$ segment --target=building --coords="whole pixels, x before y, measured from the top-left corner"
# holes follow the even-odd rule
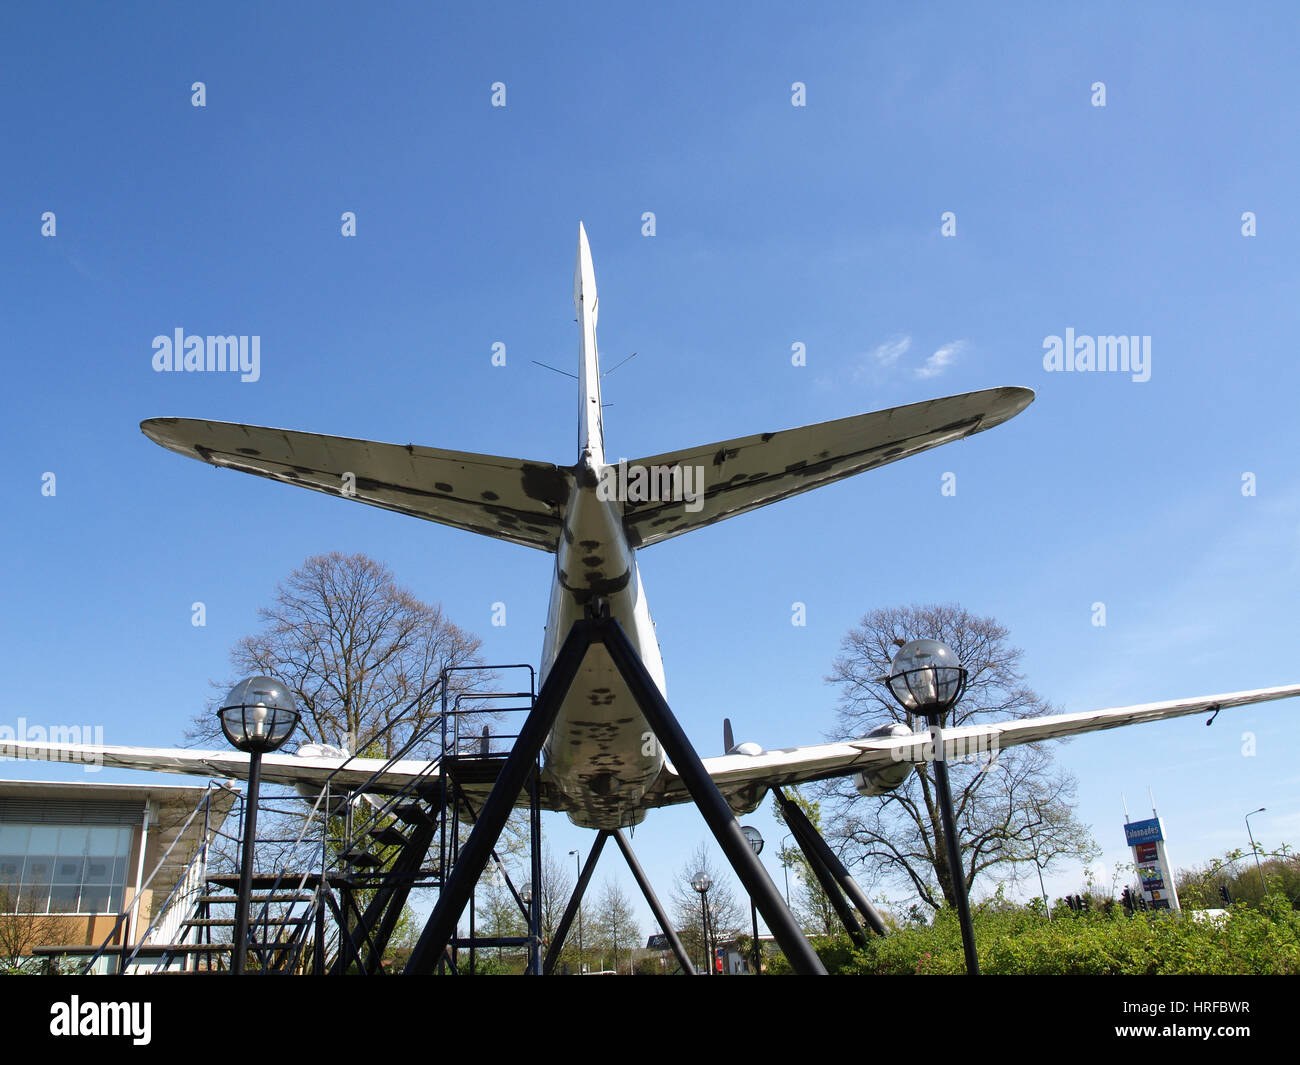
[[[175,888],[176,902],[148,940],[165,943],[204,884],[206,850],[200,855],[201,844],[220,829],[239,794],[226,785],[187,786],[13,781],[0,781],[0,966],[9,967],[15,957],[30,957],[37,947],[70,946],[87,958],[105,941],[115,946],[140,943]],[[95,969],[107,970],[116,959],[114,955],[101,958]]]

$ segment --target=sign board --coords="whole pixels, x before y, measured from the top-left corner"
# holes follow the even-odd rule
[[[1161,820],[1157,817],[1146,820],[1126,823],[1124,827],[1127,844],[1132,848],[1135,866],[1142,894],[1151,909],[1181,909],[1173,879],[1172,870],[1165,851],[1165,837]]]

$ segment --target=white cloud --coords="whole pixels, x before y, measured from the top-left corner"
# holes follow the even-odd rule
[[[894,337],[876,347],[868,356],[869,361],[879,366],[886,367],[894,365],[900,357],[910,349],[911,343],[911,336],[904,335]]]
[[[930,378],[939,376],[950,366],[965,347],[965,341],[957,340],[944,345],[937,349],[925,362],[922,366],[916,369],[915,376],[922,378]]]

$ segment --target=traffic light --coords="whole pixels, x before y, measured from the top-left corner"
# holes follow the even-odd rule
[[[1127,914],[1131,915],[1136,908],[1136,904],[1133,891],[1130,887],[1125,887],[1121,899],[1122,904],[1124,909]]]
[[[1232,903],[1232,899],[1228,887],[1225,885],[1220,885],[1219,890],[1219,895],[1225,906],[1230,906]]]

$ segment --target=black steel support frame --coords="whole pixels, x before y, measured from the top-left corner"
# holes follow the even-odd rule
[[[740,824],[712,778],[616,619],[602,619],[604,648],[623,678],[658,741],[700,811],[740,881],[762,915],[795,973],[802,975],[826,975],[825,968],[741,830]]]
[[[696,970],[689,958],[677,934],[625,836],[621,830],[600,830],[597,836],[548,949],[543,969],[544,975],[551,975],[566,941],[570,929],[606,841],[610,838],[615,839],[662,932],[669,941],[670,947],[686,975],[696,975]]]
[[[582,621],[577,623],[564,643],[500,773],[449,875],[444,867],[444,880],[436,903],[404,970],[407,975],[431,975],[455,934],[456,926],[517,800],[534,769],[565,695],[572,685],[591,642],[591,634]]]
[[[445,880],[438,899],[404,971],[411,975],[430,974],[454,935],[455,928],[514,805],[526,785],[560,708],[592,643],[600,642],[623,678],[647,722],[734,869],[796,973],[823,975],[827,972],[743,834],[735,817],[616,618],[592,616],[574,623],[561,648],[532,709],[450,875]]]
[[[865,945],[866,939],[860,924],[849,909],[846,913],[841,907],[844,901],[841,891],[863,916],[877,935],[883,936],[888,933],[883,919],[832,849],[821,836],[797,804],[786,796],[781,788],[774,788],[773,792],[780,806],[785,820],[810,866],[827,895],[849,934],[859,946]]]

